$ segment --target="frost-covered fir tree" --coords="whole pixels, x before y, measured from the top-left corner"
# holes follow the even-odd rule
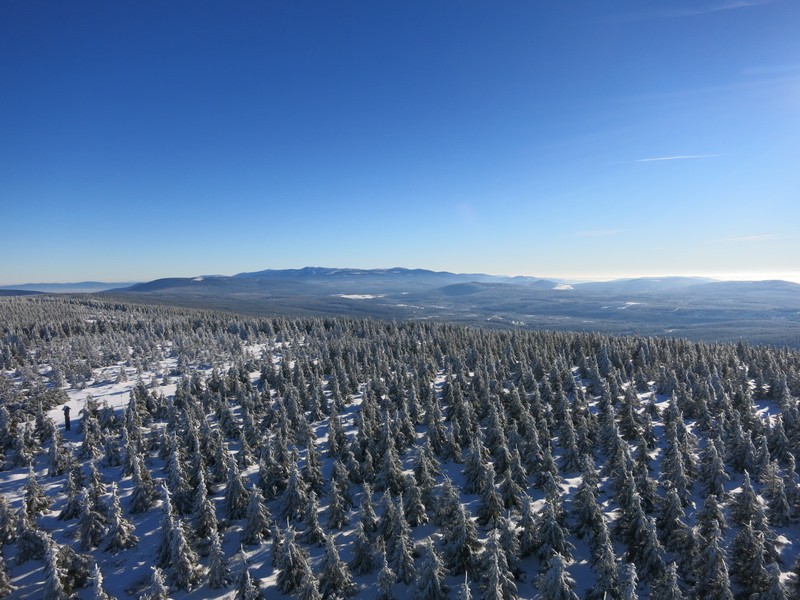
[[[244,545],[258,544],[269,536],[270,532],[271,516],[258,487],[254,483],[251,488],[246,513],[246,521],[241,533],[241,543]]]
[[[351,571],[356,575],[365,575],[373,572],[376,568],[375,553],[374,545],[365,532],[363,523],[359,521],[356,527],[356,534],[352,549],[353,556],[349,564]]]
[[[416,527],[422,524],[427,523],[428,519],[425,506],[422,501],[422,494],[420,489],[417,485],[413,475],[410,474],[406,476],[404,495],[404,505],[403,509],[407,520],[411,527]]]
[[[376,584],[378,592],[375,600],[396,600],[396,596],[394,593],[394,587],[397,581],[397,577],[391,568],[385,552],[381,551],[381,560],[382,566],[378,575]]]
[[[483,591],[482,598],[489,600],[516,600],[518,596],[513,574],[510,570],[505,551],[499,544],[497,531],[493,530],[488,538],[484,552],[481,556],[482,566],[482,582],[481,587]]]
[[[364,530],[365,534],[370,535],[374,534],[377,530],[378,520],[372,502],[372,491],[369,483],[365,482],[362,485],[362,493],[360,497],[359,516],[359,522]]]
[[[766,570],[764,541],[761,532],[755,531],[750,523],[746,523],[737,533],[731,545],[730,551],[732,570],[732,580],[739,584],[741,591],[748,597],[765,591],[769,585],[769,575]]]
[[[191,590],[199,584],[203,571],[198,561],[198,556],[188,543],[181,523],[176,519],[172,520],[172,531],[170,536],[170,560],[167,577],[171,585],[181,590]]]
[[[140,455],[136,455],[133,459],[132,464],[132,468],[133,490],[130,496],[129,512],[132,514],[138,514],[146,512],[155,504],[156,496],[155,488],[144,461]]]
[[[348,485],[346,480],[337,479],[332,483],[328,499],[328,512],[327,527],[334,530],[341,529],[347,522],[347,516],[346,501],[343,495],[343,486]]]
[[[787,594],[786,589],[781,580],[781,573],[780,569],[776,563],[772,563],[766,567],[769,574],[769,586],[764,592],[759,595],[759,600],[787,600]]]
[[[414,565],[413,548],[410,536],[410,530],[402,510],[402,494],[397,502],[393,515],[393,524],[392,533],[387,546],[390,551],[389,559],[392,569],[396,575],[398,580],[408,585],[413,581],[416,576],[416,570]]]
[[[548,500],[544,505],[539,517],[535,532],[536,550],[540,560],[546,561],[555,553],[560,554],[565,560],[571,560],[573,547],[571,543],[567,541],[564,531],[557,520],[553,506]]]
[[[633,563],[625,563],[620,565],[618,575],[620,592],[619,596],[620,600],[636,600],[639,598],[637,590],[638,580],[636,565]]]
[[[44,557],[48,549],[50,541],[49,535],[38,528],[34,520],[27,516],[23,509],[19,511],[18,522],[16,534],[16,556],[15,560],[17,565],[22,564],[29,560],[37,560]]]
[[[63,567],[59,564],[58,555],[58,546],[51,540],[46,551],[44,572],[45,578],[44,588],[42,593],[44,598],[48,600],[67,600],[69,596],[64,588],[62,581],[66,576]]]
[[[477,557],[481,548],[481,543],[478,537],[475,525],[464,507],[459,503],[454,512],[454,517],[449,525],[442,530],[442,557],[448,569],[454,574],[459,574],[467,572],[474,573],[477,566]]]
[[[0,597],[5,597],[11,594],[15,588],[11,583],[4,557],[0,551]]]
[[[476,513],[478,524],[482,526],[490,525],[494,527],[498,524],[500,519],[505,511],[502,501],[499,496],[495,487],[495,472],[490,463],[486,468],[484,478],[482,484],[480,498]]]
[[[728,567],[725,554],[719,544],[722,535],[716,520],[711,520],[708,531],[706,536],[701,536],[700,550],[697,557],[695,593],[698,598],[709,598],[715,600],[733,600],[733,595],[731,591]]]
[[[559,554],[554,554],[547,563],[546,571],[540,576],[537,582],[537,587],[539,594],[538,598],[542,600],[578,600],[578,596],[574,592],[575,581],[570,576],[567,571],[564,558]]]
[[[595,574],[595,584],[586,594],[586,598],[590,600],[600,600],[606,597],[617,597],[619,590],[618,584],[617,561],[613,545],[605,519],[602,515],[596,529],[589,541],[591,567]]]
[[[169,600],[169,591],[166,585],[162,571],[157,567],[152,567],[152,572],[150,582],[147,588],[141,597],[141,600]]]
[[[50,508],[51,502],[46,493],[43,487],[38,481],[32,466],[30,466],[25,486],[25,490],[23,502],[26,514],[32,518],[43,513]]]
[[[213,502],[207,497],[206,481],[202,471],[198,476],[198,484],[194,500],[192,513],[188,521],[192,531],[196,539],[201,540],[207,539],[211,536],[212,532],[216,532],[218,528],[218,521],[215,508]]]
[[[210,531],[208,582],[209,587],[213,589],[218,589],[227,587],[232,581],[231,571],[221,545],[221,541],[217,531]]]
[[[69,520],[78,517],[81,512],[81,506],[80,502],[79,489],[75,482],[75,476],[73,472],[69,471],[66,477],[65,483],[67,499],[66,502],[58,516],[58,520]]]
[[[307,493],[304,481],[301,478],[295,461],[292,461],[288,482],[280,501],[278,513],[281,519],[291,519],[293,520],[302,518],[305,513],[305,508],[308,503]]]
[[[444,583],[446,572],[443,564],[438,555],[430,538],[428,538],[425,544],[422,561],[418,570],[418,576],[414,591],[414,598],[418,600],[446,600],[448,597],[448,590]]]
[[[319,505],[317,501],[316,493],[313,490],[308,493],[307,505],[303,522],[306,527],[300,536],[300,540],[304,543],[310,545],[323,545],[325,541],[326,535],[319,522]]]
[[[674,561],[666,567],[664,576],[655,583],[652,588],[652,592],[650,596],[651,600],[684,600],[685,597],[678,583],[677,566]]]
[[[134,527],[123,515],[118,493],[116,482],[112,482],[111,487],[111,496],[109,509],[108,528],[108,541],[104,550],[114,553],[131,548],[138,543],[138,537],[133,533]]]
[[[112,596],[105,591],[103,584],[103,576],[98,563],[95,563],[93,576],[94,582],[93,586],[94,600],[115,600]]]
[[[16,537],[16,528],[17,516],[4,495],[0,494],[0,548],[4,544],[9,544],[15,541]]]
[[[319,590],[324,598],[340,597],[338,598],[349,597],[355,595],[357,591],[357,587],[353,581],[347,566],[340,558],[338,551],[335,546],[333,537],[332,535],[327,537],[325,553],[322,564],[322,570],[319,576]]]
[[[236,591],[234,596],[235,600],[263,600],[263,595],[257,581],[253,579],[250,573],[246,558],[243,551],[240,554],[241,569],[237,578],[236,585]]]
[[[223,504],[226,515],[231,520],[243,519],[246,515],[249,498],[249,494],[245,486],[244,480],[235,462],[231,461],[228,476],[224,497]]]
[[[310,569],[307,553],[297,544],[293,528],[288,526],[284,534],[279,553],[276,566],[279,570],[276,582],[279,590],[285,594],[294,593],[302,587],[305,574]]]

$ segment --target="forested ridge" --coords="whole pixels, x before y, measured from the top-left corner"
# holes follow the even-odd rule
[[[799,598],[800,478],[795,467],[800,454],[800,351],[763,346],[695,343],[677,339],[472,328],[428,322],[392,322],[338,318],[300,319],[268,318],[74,297],[0,297],[0,594],[23,598],[224,598],[554,598]],[[60,407],[73,406],[72,430],[66,432]]]

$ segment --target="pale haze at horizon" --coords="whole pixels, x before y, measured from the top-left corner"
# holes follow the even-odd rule
[[[800,281],[800,171],[798,164],[800,137],[800,3],[783,0],[632,2],[512,3],[225,3],[65,3],[10,1],[0,5],[0,56],[4,94],[0,95],[0,284],[82,281],[142,281],[156,278],[314,266],[373,268],[401,267],[575,279],[679,275]]]

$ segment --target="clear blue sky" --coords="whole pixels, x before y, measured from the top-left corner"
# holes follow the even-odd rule
[[[589,278],[646,275],[693,274],[800,279],[800,3],[794,0],[576,1],[231,1],[63,1],[3,0],[0,9],[0,283],[95,280],[124,281],[312,265],[342,267],[416,267],[456,271]]]

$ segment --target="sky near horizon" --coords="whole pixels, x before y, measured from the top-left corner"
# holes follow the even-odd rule
[[[679,275],[800,280],[800,3],[794,0],[514,1],[272,1],[139,0],[132,2],[5,0],[0,5],[0,284],[96,280],[126,281],[307,266],[377,268],[389,266],[579,279]]]

